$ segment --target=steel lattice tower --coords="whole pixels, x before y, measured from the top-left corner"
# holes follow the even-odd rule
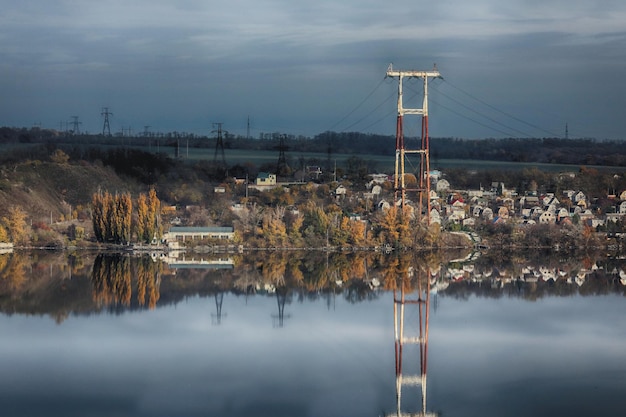
[[[109,111],[108,107],[104,107],[102,110],[101,115],[104,116],[103,132],[103,136],[111,136],[110,127],[109,116],[114,115]]]
[[[71,116],[73,120],[72,121],[72,126],[73,126],[72,130],[72,134],[75,135],[79,135],[80,133],[79,125],[83,123],[78,121],[79,117],[77,116]]]
[[[287,163],[285,151],[286,151],[290,148],[285,144],[286,135],[281,134],[279,140],[279,144],[276,148],[279,150],[279,155],[278,159],[276,172],[277,176],[281,176],[287,174],[289,168]]]
[[[395,201],[400,200],[402,207],[406,206],[406,191],[416,191],[418,195],[418,211],[417,216],[420,221],[423,209],[423,201],[426,200],[426,219],[430,221],[430,166],[428,120],[428,79],[442,77],[436,67],[430,71],[408,71],[394,70],[390,64],[386,73],[386,77],[397,77],[399,81],[398,86],[396,137],[395,172],[394,184]],[[422,108],[404,108],[403,101],[403,78],[423,78],[423,99]],[[404,115],[405,115],[422,115],[421,140],[420,149],[410,150],[405,149],[404,136]],[[417,176],[417,188],[413,189],[407,188],[405,174],[405,161],[408,154],[419,154],[419,164]]]
[[[222,133],[223,133],[222,128],[223,122],[216,122],[218,123],[213,123],[213,127],[217,126],[217,130],[214,130],[213,133],[217,133],[216,146],[215,144],[214,158],[213,163],[218,166],[218,149],[221,153],[221,164],[225,169],[226,163],[225,157],[223,140]]]

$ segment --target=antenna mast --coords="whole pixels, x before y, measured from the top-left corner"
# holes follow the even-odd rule
[[[393,77],[399,80],[398,88],[396,140],[395,176],[394,180],[395,202],[400,198],[402,209],[406,203],[406,191],[418,191],[418,211],[417,218],[421,221],[423,201],[425,198],[427,207],[426,218],[430,222],[430,166],[428,120],[428,78],[442,78],[436,67],[429,71],[417,71],[411,70],[405,71],[393,69],[390,63],[386,73],[386,77]],[[405,115],[422,115],[421,142],[421,149],[411,150],[405,149],[403,128]],[[403,78],[423,78],[423,99],[422,108],[404,108],[403,101]],[[406,155],[412,153],[419,154],[420,158],[416,189],[407,189],[405,179],[405,163]]]

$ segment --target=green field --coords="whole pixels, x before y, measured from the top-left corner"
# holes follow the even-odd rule
[[[431,158],[431,169],[438,169],[443,170],[453,168],[462,168],[470,170],[520,170],[533,167],[545,172],[576,172],[580,170],[580,165],[521,162],[513,162],[474,160],[448,159],[437,159]],[[252,163],[258,166],[268,163],[278,163],[278,151],[267,151],[261,150],[257,151],[234,149],[228,149],[224,152],[227,165],[242,164],[246,162]],[[395,156],[391,155],[345,154],[331,154],[331,164],[335,164],[339,167],[344,167],[347,159],[354,156],[372,163],[376,171],[390,173],[394,172]],[[321,166],[326,167],[328,155],[322,152],[316,153],[311,153],[288,151],[285,156],[290,166],[299,167],[301,158],[308,162],[316,159]],[[204,160],[213,161],[215,154],[214,149],[201,149],[195,148],[189,150],[188,155],[185,149],[180,149],[180,157],[192,161]],[[417,171],[418,161],[417,156],[408,157],[405,170],[411,172]],[[589,166],[600,170],[625,171],[626,167]],[[168,153],[174,158],[175,153],[173,149],[168,149]],[[218,154],[219,161],[222,154]]]
[[[431,169],[437,169],[442,170],[454,168],[461,168],[471,170],[520,170],[534,167],[546,172],[568,172],[580,170],[580,165],[555,164],[524,162],[513,162],[435,158],[431,158]],[[278,150],[257,150],[225,149],[224,153],[227,165],[231,166],[239,164],[251,163],[259,167],[265,164],[278,163]],[[392,173],[394,169],[395,156],[391,155],[351,154],[331,154],[331,165],[341,168],[345,167],[347,158],[356,157],[368,162],[372,172],[381,172]],[[319,165],[325,168],[327,164],[328,156],[326,152],[299,152],[290,149],[286,154],[286,158],[289,165],[298,169],[303,161],[305,165]],[[181,144],[178,153],[180,159],[192,162],[202,160],[212,162],[216,157],[214,148],[188,148]],[[150,152],[164,153],[172,158],[176,157],[176,149],[171,146],[132,146],[132,148]],[[122,139],[116,138],[109,144],[90,145],[86,143],[75,143],[71,146],[85,147],[94,146],[102,148],[131,146]],[[25,149],[37,144],[2,144],[0,148],[0,152],[9,152],[18,148]],[[406,172],[416,172],[418,168],[418,158],[415,154],[406,160]],[[621,172],[626,171],[626,167],[588,166],[602,171]],[[216,158],[221,161],[221,155],[219,151]]]

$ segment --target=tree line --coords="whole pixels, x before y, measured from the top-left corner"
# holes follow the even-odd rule
[[[591,138],[560,138],[556,137],[534,138],[494,138],[468,139],[452,137],[431,137],[430,146],[432,158],[486,160],[514,162],[527,162],[587,165],[626,166],[626,140],[599,140]],[[224,148],[258,150],[276,150],[280,143],[288,149],[296,149],[300,152],[307,152],[335,154],[360,154],[393,155],[394,151],[395,136],[358,132],[340,132],[326,131],[311,137],[291,135],[278,132],[264,133],[258,138],[226,134],[223,140]],[[32,128],[16,128],[0,127],[0,143],[37,143],[100,144],[113,145],[116,139],[108,138],[101,135],[75,135],[48,129]],[[184,135],[185,141],[189,147],[214,148],[218,138],[198,135]],[[182,136],[176,132],[159,136],[159,144],[164,147],[175,147]],[[142,134],[127,139],[135,145],[148,146],[157,139],[151,136]],[[418,147],[418,138],[405,137],[406,147]],[[129,165],[125,167],[132,170],[134,165]]]

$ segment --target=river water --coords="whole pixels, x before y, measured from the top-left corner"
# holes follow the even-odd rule
[[[423,415],[460,416],[623,416],[626,404],[626,276],[620,260],[546,260],[544,266],[522,259],[502,265],[485,259],[425,263],[384,258],[330,258],[319,255],[313,259],[285,257],[194,259],[170,263],[148,257],[27,253],[0,257],[0,407],[3,416],[350,416]]]

